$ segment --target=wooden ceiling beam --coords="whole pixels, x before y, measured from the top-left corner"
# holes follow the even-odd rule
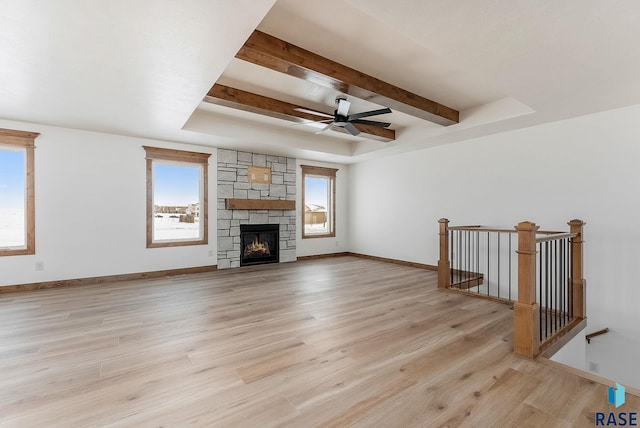
[[[240,59],[280,72],[306,80],[392,109],[445,126],[451,125],[459,122],[459,112],[453,109],[383,81],[274,37],[262,32],[255,30],[235,56]]]
[[[322,117],[296,110],[301,109],[313,110],[306,107],[300,106],[238,89],[219,84],[215,84],[207,94],[204,101],[214,104],[286,120],[298,123],[306,123],[315,122],[323,119]],[[379,127],[355,124],[356,128],[361,132],[361,136],[379,141],[388,142],[396,139],[394,130]],[[345,129],[338,127],[332,129],[339,132],[349,133]]]

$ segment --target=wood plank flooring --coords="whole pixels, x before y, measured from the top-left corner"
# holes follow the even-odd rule
[[[511,354],[512,311],[508,305],[437,290],[435,272],[353,257],[339,257],[165,278],[0,295],[0,427],[235,427],[409,427],[498,426],[594,427],[594,412],[614,410],[606,401],[606,387],[549,365],[520,359]],[[640,411],[640,399],[627,394],[626,411]]]

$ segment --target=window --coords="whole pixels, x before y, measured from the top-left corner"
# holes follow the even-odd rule
[[[34,140],[40,134],[36,133],[4,129],[0,129],[0,256],[35,254],[34,158]]]
[[[147,248],[190,245],[203,245],[208,243],[208,160],[210,154],[143,146],[146,152],[147,166]]]
[[[303,207],[304,211],[302,217],[302,238],[335,237],[335,181],[337,169],[326,168],[313,166],[301,165],[302,171],[302,187]]]

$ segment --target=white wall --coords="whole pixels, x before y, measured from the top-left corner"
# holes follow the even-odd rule
[[[637,368],[640,357],[640,341],[637,333],[622,332],[614,327],[609,333],[592,338],[591,343],[586,345],[586,369],[611,380],[636,388],[640,388],[640,370]]]
[[[209,171],[209,201],[214,201],[210,212],[209,245],[146,249],[146,163],[143,145],[208,152],[205,148],[157,141],[8,121],[0,121],[0,127],[42,133],[35,141],[36,255],[0,257],[0,286],[47,281],[201,266],[215,264],[216,244],[215,212],[216,190],[216,160],[211,156]],[[44,264],[44,271],[35,271],[36,261]]]
[[[637,309],[640,299],[638,281],[640,196],[638,185],[640,181],[640,105],[627,108],[481,138],[357,164],[350,167],[350,251],[436,265],[438,257],[437,218],[448,217],[453,225],[476,224],[510,227],[523,220],[534,221],[545,229],[567,230],[566,221],[577,217],[586,221],[584,251],[588,323],[587,333],[605,327],[611,327],[639,340],[640,313]]]
[[[350,205],[349,194],[349,166],[297,159],[297,187],[298,190],[296,202],[297,211],[296,220],[298,226],[296,232],[296,251],[298,257],[313,255],[335,253],[349,251],[349,209]],[[301,191],[302,187],[302,173],[300,165],[305,165],[318,166],[338,169],[336,176],[336,236],[328,238],[312,238],[302,239],[302,217],[304,210]]]
[[[35,167],[36,208],[36,255],[0,257],[0,286],[59,280],[204,266],[216,264],[216,212],[215,208],[217,175],[215,148],[210,148],[54,127],[37,124],[0,120],[0,127],[42,133],[36,140]],[[145,153],[141,145],[163,147],[214,153],[209,161],[209,244],[205,246],[193,246],[146,249],[146,170]],[[349,167],[345,165],[298,160],[297,185],[301,188],[301,164],[337,168],[336,238],[301,239],[301,229],[297,227],[297,255],[301,256],[348,251],[349,203]],[[302,207],[301,193],[297,193],[297,206]],[[41,261],[44,271],[36,271],[35,265]],[[302,210],[298,209],[296,221],[300,224]]]
[[[583,329],[579,332],[549,359],[582,370],[586,370],[586,348],[585,329]]]

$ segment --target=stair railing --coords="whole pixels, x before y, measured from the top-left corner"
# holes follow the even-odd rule
[[[440,233],[440,258],[438,262],[438,287],[513,304],[514,312],[514,353],[533,359],[550,347],[585,319],[585,281],[582,275],[583,267],[582,261],[583,227],[585,223],[580,220],[569,221],[570,232],[540,231],[538,226],[531,222],[521,222],[512,229],[500,229],[477,226],[449,226],[449,220],[439,219]]]

